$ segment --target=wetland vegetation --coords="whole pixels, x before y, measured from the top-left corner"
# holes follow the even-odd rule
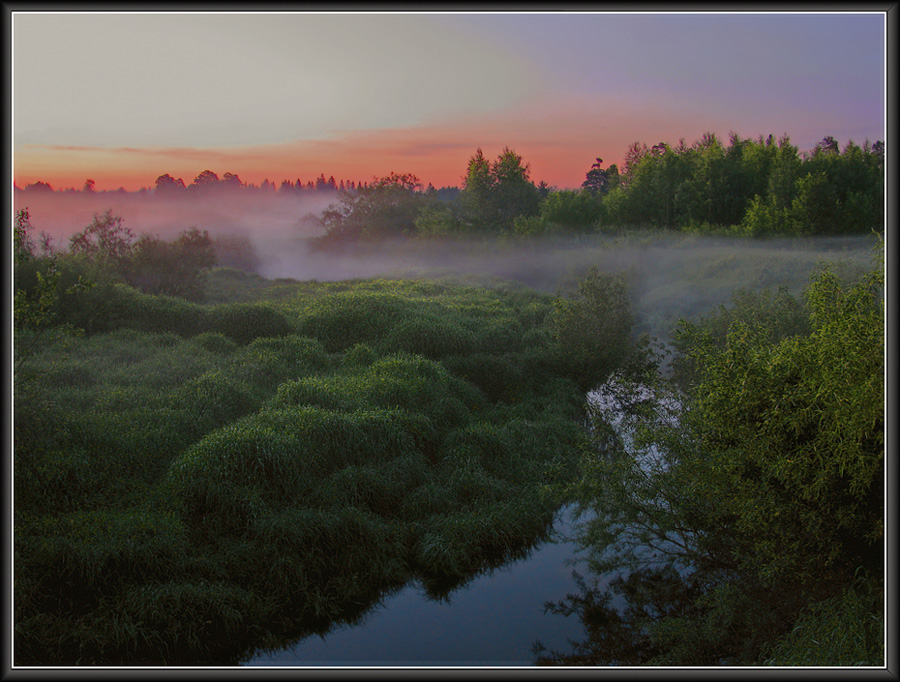
[[[395,175],[345,194],[320,216],[318,233],[280,236],[280,260],[270,260],[246,236],[189,228],[171,239],[135,234],[112,212],[99,213],[61,249],[37,237],[27,208],[16,217],[13,419],[14,660],[17,665],[235,664],[252,653],[359,619],[385,593],[417,580],[436,597],[541,542],[559,506],[573,502],[591,514],[578,539],[589,551],[588,569],[601,578],[619,575],[608,591],[586,577],[582,593],[549,607],[583,620],[590,638],[570,652],[535,650],[538,663],[588,665],[879,664],[883,656],[884,301],[881,253],[866,230],[880,227],[879,147],[824,144],[802,159],[788,141],[732,139],[729,148],[708,137],[692,147],[635,147],[623,173],[594,164],[581,191],[558,191],[532,184],[520,157],[507,150],[494,162],[473,156],[462,192],[424,192],[413,177]],[[602,385],[617,390],[614,413],[590,405],[585,395]],[[609,608],[613,593],[627,601],[624,611]],[[611,427],[624,418],[629,436]]]

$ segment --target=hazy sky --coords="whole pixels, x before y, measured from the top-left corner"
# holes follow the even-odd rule
[[[830,134],[840,142],[884,139],[884,17],[881,13],[655,14],[567,13],[484,14],[48,13],[13,13],[13,110],[14,176],[19,188],[41,179],[57,188],[81,185],[90,176],[100,189],[152,187],[157,176],[167,172],[190,183],[203,169],[236,173],[247,182],[315,179],[320,174],[355,181],[406,171],[438,186],[458,184],[476,147],[492,158],[508,145],[531,164],[532,179],[560,187],[579,187],[596,156],[620,163],[630,142],[692,142],[709,130],[726,140],[730,130],[746,137],[786,134],[803,150]]]

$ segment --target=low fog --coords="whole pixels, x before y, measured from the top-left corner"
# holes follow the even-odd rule
[[[149,193],[24,193],[16,193],[16,209],[28,207],[35,231],[50,233],[57,248],[67,248],[69,237],[90,223],[94,214],[110,209],[133,231],[171,239],[190,226],[209,231],[213,238],[246,237],[257,254],[257,273],[269,279],[284,278],[325,281],[382,276],[452,277],[479,284],[489,284],[492,279],[506,280],[551,293],[570,291],[590,266],[611,273],[626,273],[632,288],[639,330],[666,339],[677,319],[705,314],[728,302],[734,290],[786,287],[799,294],[822,262],[829,262],[848,274],[869,267],[879,256],[875,237],[749,240],[639,232],[622,236],[600,235],[534,239],[455,240],[395,239],[354,244],[339,250],[319,250],[312,244],[323,228],[308,216],[318,214],[337,199],[334,194],[282,195],[273,192],[159,200]]]

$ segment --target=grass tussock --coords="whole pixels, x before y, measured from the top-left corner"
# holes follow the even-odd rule
[[[244,299],[206,305],[147,295],[119,285],[94,292],[99,305],[84,336],[49,342],[26,363],[15,390],[16,664],[234,662],[249,648],[277,641],[288,633],[320,631],[359,614],[384,591],[418,578],[435,587],[461,581],[524,550],[545,530],[557,502],[541,492],[565,470],[561,463],[577,432],[583,398],[575,382],[557,369],[551,297],[513,287],[492,289],[412,280],[374,280],[323,284],[280,282],[269,291],[257,281]]]

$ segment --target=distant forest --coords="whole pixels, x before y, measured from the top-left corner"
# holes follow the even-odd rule
[[[189,184],[166,173],[156,179],[155,188],[139,191],[159,198],[196,197],[222,192],[334,193],[335,201],[320,219],[325,233],[319,245],[332,246],[360,239],[393,236],[441,236],[506,233],[519,236],[606,231],[627,227],[758,236],[860,234],[884,229],[884,142],[857,144],[850,140],[842,149],[834,137],[826,137],[811,150],[803,153],[786,136],[749,139],[731,132],[727,145],[711,132],[688,146],[682,138],[677,146],[634,142],[628,147],[621,170],[615,163],[605,167],[601,158],[596,158],[579,189],[558,189],[530,179],[530,164],[508,147],[494,160],[487,159],[479,148],[469,160],[461,187],[427,188],[415,175],[394,173],[371,182],[336,180],[322,174],[314,181],[284,180],[278,185],[267,180],[258,186],[242,182],[237,174],[204,170]],[[26,193],[54,191],[48,183],[38,182],[16,191]],[[94,192],[94,180],[87,179],[80,193]]]

